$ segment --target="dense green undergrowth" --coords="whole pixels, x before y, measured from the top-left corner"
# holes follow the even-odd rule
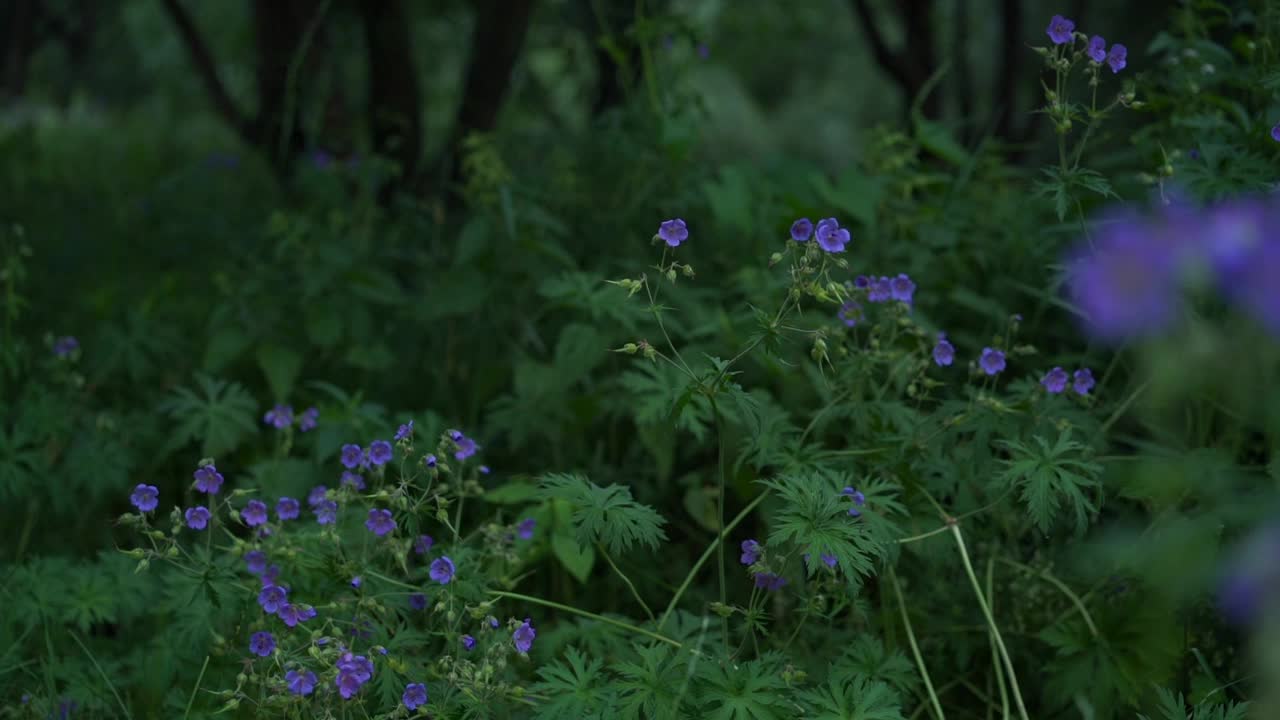
[[[1270,3],[1181,3],[1149,46],[1116,50],[1124,26],[1066,28],[1056,16],[1023,59],[1044,64],[1031,150],[922,114],[866,131],[856,160],[835,167],[795,157],[770,162],[718,155],[695,44],[682,35],[663,59],[646,59],[636,97],[594,121],[541,127],[535,107],[499,132],[466,142],[466,210],[412,196],[384,202],[379,162],[307,159],[287,184],[206,118],[166,135],[164,108],[59,115],[0,126],[0,529],[0,718],[388,717],[689,718],[1123,718],[1234,720],[1273,714],[1274,515],[1280,470],[1280,207],[1271,199],[1280,155],[1280,12]],[[530,73],[544,81],[550,60],[538,54]],[[564,94],[582,79],[565,69]]]

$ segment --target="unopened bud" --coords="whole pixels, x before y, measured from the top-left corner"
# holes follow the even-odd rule
[[[671,282],[675,282],[677,275],[674,267],[666,271],[666,278]]]
[[[692,279],[695,275],[693,268],[687,264],[683,266],[682,272],[685,276]]]
[[[621,352],[628,354],[635,354],[639,348],[637,344],[629,342],[625,344],[620,349]]]

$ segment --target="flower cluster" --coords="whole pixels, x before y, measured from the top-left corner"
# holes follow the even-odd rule
[[[1161,333],[1170,329],[1180,317],[1182,290],[1189,279],[1211,278],[1223,299],[1248,314],[1275,335],[1280,335],[1280,284],[1274,280],[1280,273],[1280,199],[1274,196],[1229,201],[1201,209],[1171,203],[1151,218],[1132,211],[1119,211],[1103,221],[1087,246],[1079,247],[1067,261],[1067,277],[1070,299],[1082,315],[1086,331],[1100,341],[1115,343]]]
[[[1114,74],[1125,68],[1127,63],[1127,48],[1121,44],[1113,44],[1108,51],[1105,39],[1097,35],[1087,38],[1084,52],[1095,65],[1107,64]],[[1070,45],[1073,49],[1076,39],[1085,39],[1084,35],[1075,33],[1075,22],[1060,15],[1053,15],[1045,32],[1055,46]]]
[[[263,419],[264,423],[280,430],[287,429],[295,423],[295,416],[292,406],[285,404],[278,404],[265,413]],[[309,407],[301,414],[296,417],[296,422],[300,432],[308,432],[318,425],[319,411],[316,407]]]
[[[1080,395],[1087,395],[1096,383],[1089,368],[1082,368],[1075,371],[1070,377],[1062,367],[1053,367],[1041,380],[1041,384],[1049,394],[1060,394],[1065,390],[1070,378],[1073,390]]]
[[[828,218],[821,220],[815,225],[807,218],[800,218],[793,223],[790,230],[791,238],[798,243],[806,243],[812,238],[816,239],[817,245],[828,253],[844,253],[847,244],[851,241],[851,235],[848,229],[841,228],[836,218]]]

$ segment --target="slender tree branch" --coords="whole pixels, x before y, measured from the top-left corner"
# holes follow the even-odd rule
[[[878,64],[901,86],[905,88],[911,83],[906,66],[901,56],[891,50],[878,28],[873,11],[866,0],[851,0],[851,5],[857,17]]]
[[[226,123],[246,140],[252,142],[247,121],[236,105],[218,74],[216,63],[208,46],[193,19],[179,0],[161,0],[163,7],[178,31],[197,74],[205,88],[206,92],[216,111]]]

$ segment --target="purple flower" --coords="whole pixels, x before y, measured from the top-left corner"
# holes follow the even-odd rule
[[[763,589],[767,591],[777,591],[787,584],[788,581],[783,577],[773,573],[757,573],[754,577],[754,583],[756,588]]]
[[[355,576],[350,580],[350,585],[354,588],[359,589],[362,585],[363,582],[361,576]]]
[[[275,640],[271,633],[263,631],[252,633],[249,645],[251,652],[262,657],[266,657],[270,655],[275,648]]]
[[[318,424],[319,410],[315,407],[309,407],[298,417],[298,425],[300,432],[307,432],[315,428]]]
[[[815,232],[817,242],[820,247],[829,253],[839,253],[844,252],[846,244],[850,243],[850,234],[848,230],[839,227],[838,221],[834,218],[826,218],[817,224]]]
[[[402,700],[406,708],[411,711],[416,710],[419,706],[426,705],[428,700],[428,696],[426,686],[421,683],[411,683],[407,685],[402,697]]]
[[[758,562],[761,550],[759,543],[753,539],[749,539],[742,542],[740,547],[742,551],[740,558],[740,563],[748,566]]]
[[[421,611],[426,609],[427,605],[427,596],[422,593],[411,593],[408,600],[410,607],[414,610]]]
[[[1095,35],[1090,38],[1087,49],[1087,55],[1096,63],[1102,63],[1107,59],[1106,42],[1101,36]]]
[[[414,421],[411,419],[405,424],[400,425],[393,439],[397,442],[404,440],[412,435],[414,425]]]
[[[1276,592],[1280,585],[1280,564],[1276,560],[1280,555],[1280,526],[1270,525],[1256,531],[1234,552],[1221,581],[1218,604],[1226,618],[1234,624],[1243,625],[1256,622],[1265,606],[1274,600]]]
[[[245,508],[241,512],[241,518],[247,526],[253,527],[263,525],[268,522],[268,509],[264,502],[256,499],[248,501]]]
[[[360,465],[363,459],[363,452],[359,445],[349,443],[342,446],[341,451],[340,458],[342,465],[348,469],[355,469]]]
[[[313,506],[312,509],[316,517],[318,524],[323,525],[335,524],[336,520],[338,506],[336,502],[331,500],[325,500]]]
[[[1121,44],[1114,44],[1110,49],[1105,60],[1115,75],[1126,67],[1127,51],[1126,47]]]
[[[185,512],[185,518],[187,526],[194,530],[204,530],[207,526],[211,516],[210,512],[205,506],[198,506],[189,508]]]
[[[482,474],[486,475],[490,474],[491,470],[487,465],[480,465],[477,470]]]
[[[499,622],[496,617],[490,616],[486,619],[491,629],[495,629],[496,630],[499,626]]]
[[[254,575],[261,575],[265,572],[267,565],[267,556],[260,550],[251,550],[244,557],[248,571]]]
[[[275,614],[287,601],[288,590],[284,587],[272,584],[264,587],[260,592],[258,597],[258,601],[261,607],[268,613]]]
[[[535,518],[526,518],[519,523],[517,527],[517,536],[524,540],[529,540],[533,538],[534,530],[536,523]]]
[[[384,509],[370,509],[366,523],[366,528],[379,537],[384,536],[393,531],[396,527],[396,523],[390,510]]]
[[[1135,218],[1128,217],[1104,224],[1094,239],[1093,247],[1068,262],[1068,283],[1071,300],[1082,314],[1085,327],[1096,339],[1116,344],[1125,339],[1161,331],[1174,322],[1178,305],[1177,265],[1180,258],[1176,246],[1178,239],[1149,227]]]
[[[820,555],[821,560],[830,568],[835,568],[838,563],[838,559],[835,555],[824,553]]]
[[[696,50],[699,57],[705,60],[709,58],[710,52],[709,46],[705,43],[699,43]]]
[[[460,640],[465,650],[469,652],[473,650],[476,644],[476,641],[474,637],[470,635],[463,635]]]
[[[366,484],[361,475],[348,471],[344,471],[340,479],[340,486],[350,486],[357,492],[362,491],[366,488]]]
[[[338,672],[334,682],[338,686],[340,695],[345,699],[349,699],[357,693],[363,684],[371,678],[374,670],[372,662],[364,656],[356,656],[347,651],[339,660],[337,664]]]
[[[434,469],[437,465],[437,457],[433,454],[427,454],[423,459],[423,463],[424,467],[428,469]]]
[[[979,360],[979,364],[983,372],[989,376],[993,376],[1003,371],[1006,366],[1006,357],[1004,352],[998,349],[994,349],[986,346],[983,350]]]
[[[853,280],[855,288],[864,289],[868,289],[871,285],[871,279],[864,275],[859,275]]]
[[[1096,383],[1090,369],[1084,368],[1076,371],[1073,375],[1073,388],[1078,395],[1087,395]]]
[[[369,450],[369,461],[375,466],[380,466],[385,464],[391,460],[393,456],[393,449],[391,444],[384,440],[378,440],[371,443]]]
[[[209,494],[217,494],[224,481],[223,477],[212,463],[198,468],[193,474],[196,489],[201,492]]]
[[[317,505],[326,501],[327,488],[322,485],[314,487],[309,493],[307,498],[309,506],[314,507]]]
[[[536,636],[536,630],[532,627],[530,619],[526,618],[524,622],[513,633],[512,637],[514,645],[518,652],[523,654],[529,651]]]
[[[310,694],[314,691],[317,681],[317,677],[314,672],[308,670],[300,672],[296,670],[291,670],[285,676],[286,684],[289,690],[296,695],[305,696]]]
[[[280,607],[276,615],[283,621],[285,625],[292,628],[301,623],[316,616],[316,612],[312,606],[308,605],[301,605],[286,603]]]
[[[1050,394],[1057,394],[1062,392],[1066,387],[1069,377],[1066,371],[1059,367],[1054,367],[1041,379],[1041,384]]]
[[[944,336],[940,336],[932,352],[933,359],[938,366],[943,367],[952,365],[954,361],[955,353],[954,347]]]
[[[882,276],[872,281],[869,288],[868,301],[874,303],[886,302],[892,298],[893,294],[892,281],[887,277]]]
[[[1270,134],[1273,140],[1280,143],[1280,123],[1278,123],[1271,128]]]
[[[292,425],[293,421],[293,410],[291,406],[281,404],[277,404],[263,416],[264,422],[278,429],[284,429]]]
[[[80,347],[78,341],[75,337],[69,336],[58,337],[53,346],[53,351],[56,357],[66,357]]]
[[[1280,275],[1280,238],[1273,234],[1268,240],[1253,256],[1239,275],[1235,285],[1228,291],[1234,301],[1273,334],[1280,335],[1280,282],[1275,281]]]
[[[456,570],[454,563],[448,556],[443,556],[433,561],[429,567],[429,575],[432,580],[442,584],[448,584],[454,577]]]
[[[263,569],[260,579],[263,588],[273,585],[277,585],[281,568],[277,564],[272,564]]]
[[[916,287],[915,283],[905,274],[900,274],[890,282],[892,299],[903,302],[909,305],[913,302],[913,294]]]
[[[863,311],[861,305],[854,301],[850,300],[843,303],[838,313],[838,318],[844,323],[846,327],[854,327],[863,320],[865,316]]]
[[[131,504],[143,513],[148,513],[154,510],[158,504],[158,490],[155,486],[144,484],[138,484],[131,495],[130,500]]]
[[[473,439],[469,438],[457,431],[452,431],[452,438],[456,446],[455,458],[460,461],[464,461],[475,454],[480,449]]]
[[[852,499],[854,505],[861,506],[865,504],[865,496],[861,491],[849,486],[847,486],[842,490],[841,495],[846,496]]]
[[[418,536],[414,544],[414,549],[417,554],[424,554],[428,552],[435,542],[432,537],[426,534]]]
[[[279,518],[282,521],[290,520],[298,518],[300,513],[300,505],[297,500],[289,497],[282,497],[277,504],[276,511]]]
[[[1075,26],[1074,22],[1059,15],[1054,15],[1051,20],[1046,30],[1047,34],[1055,45],[1060,45],[1066,43],[1071,42]]]
[[[800,243],[807,242],[812,236],[814,229],[813,223],[807,218],[802,218],[795,221],[790,228],[790,233],[793,240]]]
[[[688,238],[689,233],[685,221],[677,218],[668,220],[661,223],[658,233],[659,237],[670,247],[677,247]]]

